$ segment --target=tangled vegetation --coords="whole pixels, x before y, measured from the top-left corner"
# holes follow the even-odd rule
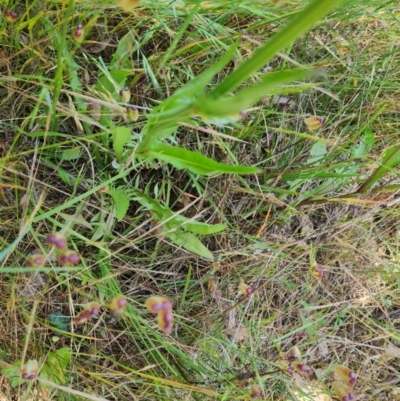
[[[398,1],[315,0],[306,5],[300,0],[243,1],[129,0],[57,0],[22,2],[0,1],[0,274],[2,323],[0,327],[1,377],[0,400],[248,400],[253,399],[311,401],[398,400],[400,392],[399,284],[399,188],[400,142],[398,132],[398,39],[400,32]]]

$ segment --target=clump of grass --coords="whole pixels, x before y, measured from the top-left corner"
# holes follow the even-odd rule
[[[366,400],[396,397],[397,359],[396,314],[398,303],[397,177],[398,153],[395,37],[399,29],[394,2],[361,1],[334,11],[329,17],[258,68],[242,69],[261,46],[303,8],[302,1],[277,1],[262,10],[257,2],[157,3],[143,1],[126,13],[113,2],[94,6],[86,2],[51,3],[44,12],[38,2],[3,11],[0,57],[1,132],[0,137],[0,207],[3,322],[1,351],[7,398],[27,399],[37,389],[48,396],[53,390],[57,398],[124,399],[224,398],[317,399],[326,392],[343,400],[355,395]],[[282,78],[287,69],[324,69],[326,75],[311,87],[292,83],[270,94],[259,93],[247,104],[249,94],[271,69]],[[222,59],[231,47],[231,54],[206,84],[194,90],[196,108],[169,115],[165,106],[178,90]],[[145,309],[146,300],[156,296],[169,302],[154,321]],[[55,313],[78,324],[55,330],[50,317]],[[25,372],[28,361],[38,361],[38,367]],[[46,236],[57,231],[64,235]]]

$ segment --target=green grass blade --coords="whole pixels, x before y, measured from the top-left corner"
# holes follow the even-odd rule
[[[328,14],[331,9],[345,2],[347,0],[313,0],[310,4],[264,45],[257,50],[251,58],[246,61],[238,68],[224,79],[211,93],[211,97],[218,98],[226,94],[234,89],[245,81],[253,74],[264,67],[267,62],[275,55],[289,45],[292,44],[295,39],[308,30],[319,20]]]
[[[358,190],[357,193],[364,193],[368,192],[375,183],[382,179],[385,174],[393,169],[400,164],[400,144],[391,148],[387,149],[382,161],[382,165],[376,169],[372,176],[365,181]]]

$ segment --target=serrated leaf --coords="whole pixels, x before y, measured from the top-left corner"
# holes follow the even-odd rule
[[[112,197],[116,211],[117,219],[118,221],[122,221],[124,218],[128,210],[129,206],[129,200],[125,193],[126,192],[122,189],[110,189],[105,193],[107,193]]]
[[[64,151],[62,155],[62,159],[65,160],[74,160],[79,158],[81,153],[81,148],[80,146],[76,146],[76,147],[71,148]]]
[[[122,161],[123,151],[125,145],[130,142],[131,136],[131,129],[127,127],[115,127],[112,129],[113,143],[113,148],[116,154],[117,159],[120,163]]]
[[[169,231],[169,226],[164,226],[167,231],[163,233],[167,238],[171,240],[174,244],[185,249],[190,252],[209,260],[215,260],[212,254],[194,234],[189,233],[179,230],[173,231]]]
[[[171,146],[159,143],[154,145],[143,154],[141,156],[148,158],[156,158],[170,164],[179,169],[187,169],[194,173],[201,175],[205,175],[219,173],[242,174],[256,174],[261,171],[257,168],[253,167],[237,166],[230,165],[217,162],[205,156],[198,152],[191,151],[180,147]]]

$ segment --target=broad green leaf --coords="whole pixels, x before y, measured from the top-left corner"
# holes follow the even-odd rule
[[[310,150],[310,155],[311,157],[307,159],[307,164],[317,164],[323,160],[327,153],[327,146],[325,142],[317,141],[316,141]]]
[[[161,144],[154,145],[144,153],[141,156],[148,158],[156,158],[170,164],[179,169],[187,169],[194,173],[201,175],[205,175],[219,173],[242,174],[256,174],[261,171],[257,168],[253,167],[237,166],[230,165],[217,162],[205,156],[198,152],[191,151],[180,147]]]
[[[132,68],[131,61],[132,54],[136,53],[137,47],[136,42],[135,35],[133,31],[129,30],[127,34],[118,41],[118,46],[113,55],[111,62],[111,66],[118,68]]]
[[[358,158],[368,153],[372,150],[374,143],[374,135],[372,130],[370,129],[366,129],[363,137],[360,141],[357,147],[356,146],[353,152],[353,158]]]
[[[119,92],[125,85],[126,78],[132,74],[128,71],[120,70],[107,71],[109,70],[105,68],[101,68],[104,74],[98,81],[94,86],[94,90],[95,89],[104,94],[108,96],[110,95],[118,102],[120,101],[119,96]]]
[[[319,20],[328,14],[331,9],[347,1],[345,0],[313,0],[300,12],[283,28],[277,33],[265,44],[258,49],[251,58],[246,61],[230,74],[211,92],[211,96],[216,99],[230,92],[248,79],[251,75],[265,67],[266,63],[272,59],[278,52],[283,50],[288,46],[292,45],[297,38],[308,30]]]
[[[174,212],[167,207],[163,206],[156,200],[151,198],[137,190],[133,190],[136,195],[134,199],[148,210],[153,211],[158,218],[159,221],[163,221],[168,220],[168,225],[181,228],[186,231],[189,231],[195,234],[206,235],[214,234],[222,231],[226,228],[226,224],[219,223],[214,225],[196,221],[189,219]]]
[[[80,146],[76,146],[76,147],[71,148],[64,151],[62,155],[62,159],[65,160],[74,160],[79,158],[81,153],[81,148]]]
[[[268,74],[255,84],[242,90],[234,96],[222,99],[215,99],[214,97],[205,95],[199,97],[194,103],[194,107],[197,113],[203,117],[222,117],[235,115],[248,108],[264,96],[277,92],[283,84],[304,79],[312,75],[312,72],[308,70],[294,70]],[[285,88],[286,94],[289,88]],[[297,91],[296,86],[293,90]]]
[[[188,251],[207,259],[214,260],[212,253],[208,250],[196,236],[190,233],[178,230],[174,231],[168,231],[169,227],[165,226],[166,232],[162,233],[176,245],[185,249]]]
[[[1,371],[4,376],[9,380],[12,387],[15,388],[21,383],[20,361],[15,361],[12,366],[9,366],[3,367]]]
[[[64,347],[66,348],[61,348],[54,352],[50,352],[45,363],[41,368],[39,376],[42,378],[55,382],[59,384],[66,384],[66,369],[71,357],[72,352],[71,348]],[[41,384],[45,387],[47,387],[50,385]]]
[[[116,156],[119,163],[120,161],[121,163],[123,154],[124,146],[130,141],[131,137],[131,129],[127,127],[115,127],[110,131],[112,132],[113,148],[116,154]]]
[[[367,179],[360,187],[356,193],[365,193],[369,191],[373,185],[381,179],[387,172],[391,171],[400,164],[400,145],[397,145],[386,150],[384,157],[383,157],[381,166],[377,169],[375,171],[370,178]]]
[[[50,325],[55,328],[54,333],[58,335],[58,330],[64,331],[68,331],[69,324],[71,319],[60,311],[56,311],[54,312],[49,314],[47,319]]]
[[[107,193],[112,197],[116,211],[118,221],[122,221],[124,218],[128,210],[129,206],[129,200],[125,193],[126,192],[122,189],[110,189],[105,193]]]

